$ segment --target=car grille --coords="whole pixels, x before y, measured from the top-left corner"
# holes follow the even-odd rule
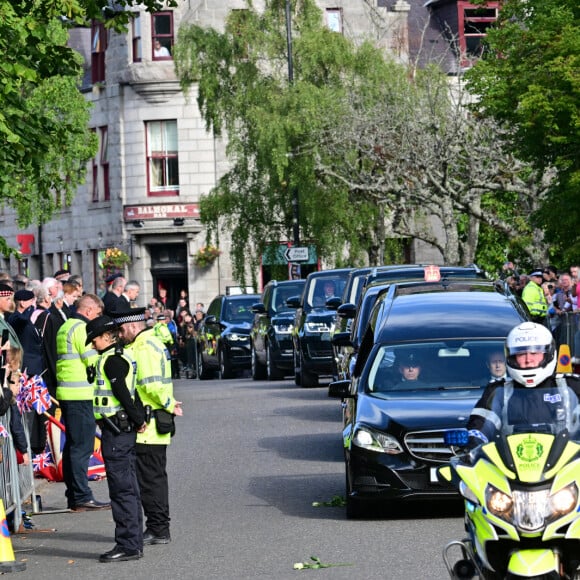
[[[404,438],[404,442],[410,454],[417,459],[437,462],[442,463],[449,461],[453,454],[449,446],[444,443],[444,430],[437,430],[433,431],[419,431],[407,433]]]

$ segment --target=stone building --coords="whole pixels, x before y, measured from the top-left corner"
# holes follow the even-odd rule
[[[0,270],[25,273],[34,278],[48,276],[62,268],[82,274],[87,291],[101,291],[106,272],[101,264],[106,248],[119,248],[130,256],[132,262],[125,268],[125,276],[141,283],[141,305],[162,286],[168,290],[170,304],[175,303],[180,289],[188,290],[191,302],[207,302],[218,293],[227,291],[239,283],[232,278],[228,255],[227,232],[223,232],[219,247],[224,251],[211,266],[202,268],[194,265],[193,256],[205,244],[205,232],[199,220],[199,198],[211,190],[227,169],[223,143],[206,130],[193,92],[186,98],[175,75],[171,51],[181,22],[192,22],[221,29],[229,10],[245,8],[244,0],[180,0],[178,7],[151,14],[134,7],[132,23],[123,35],[107,30],[101,25],[71,31],[70,43],[85,57],[86,71],[83,93],[93,106],[91,125],[99,140],[99,152],[87,169],[87,182],[77,193],[71,206],[64,209],[48,223],[19,231],[9,211],[0,216],[0,227],[9,244],[21,249],[23,261],[0,259]],[[430,9],[424,7],[424,2],[397,0],[318,0],[326,25],[353,38],[371,38],[404,61],[415,44],[409,33],[418,34],[422,14],[429,23]],[[415,260],[438,261],[437,256],[426,250],[415,252]],[[448,9],[450,3],[445,0],[431,0],[432,4]],[[415,18],[410,25],[409,13]]]

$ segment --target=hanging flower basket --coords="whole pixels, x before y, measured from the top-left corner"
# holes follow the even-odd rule
[[[222,253],[220,249],[212,245],[208,245],[201,248],[194,254],[193,259],[193,263],[200,268],[204,268],[210,266],[218,257]]]
[[[104,256],[102,260],[102,267],[108,270],[117,269],[122,269],[125,265],[129,264],[131,260],[128,254],[127,254],[118,248],[113,247],[106,249]]]

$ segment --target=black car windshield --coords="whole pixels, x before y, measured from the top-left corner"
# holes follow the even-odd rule
[[[303,281],[295,284],[286,284],[272,288],[271,307],[274,314],[278,314],[284,312],[294,311],[294,309],[287,306],[286,302],[288,298],[301,294],[303,289]]]
[[[367,385],[367,391],[378,393],[388,393],[393,394],[426,391],[448,391],[471,390],[485,387],[489,381],[505,377],[504,340],[476,340],[464,340],[421,342],[381,345],[370,363]]]
[[[232,300],[226,305],[224,319],[228,322],[236,323],[237,322],[252,322],[254,315],[251,309],[252,307],[257,301],[256,297]]]
[[[344,278],[343,279],[335,277],[320,277],[311,279],[307,289],[307,293],[305,297],[305,306],[312,308],[325,308],[326,302],[329,298],[342,296],[346,282]]]

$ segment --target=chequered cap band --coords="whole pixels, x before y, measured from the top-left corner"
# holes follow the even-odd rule
[[[144,313],[138,313],[132,314],[124,315],[120,317],[115,317],[114,322],[118,325],[124,324],[124,323],[144,321],[146,320]]]
[[[14,294],[14,291],[12,290],[0,290],[0,297],[8,297]]]

